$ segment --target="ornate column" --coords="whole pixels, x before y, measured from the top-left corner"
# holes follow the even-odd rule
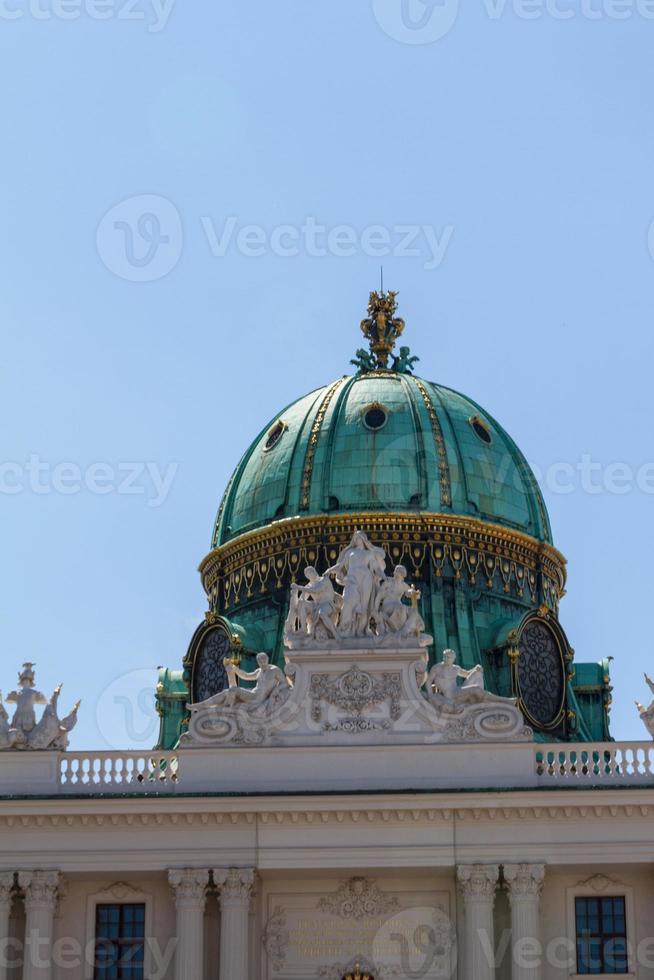
[[[464,903],[465,922],[464,933],[465,968],[464,972],[466,980],[494,980],[495,974],[494,951],[494,923],[493,914],[496,889],[499,876],[499,865],[476,865],[457,866],[457,876]]]
[[[7,957],[9,952],[7,944],[7,940],[9,936],[9,921],[11,906],[11,895],[14,882],[14,874],[9,872],[0,873],[0,980],[6,980],[7,974]]]
[[[51,958],[53,935],[53,923],[61,877],[59,871],[30,871],[19,873],[18,882],[24,894],[26,916],[23,975],[23,980],[50,980],[52,973],[52,962]]]
[[[175,980],[201,980],[204,972],[204,914],[209,873],[208,869],[173,869],[168,871],[168,879],[175,895],[177,947],[175,953]]]
[[[249,914],[250,904],[255,878],[255,869],[232,868],[230,869],[213,869],[214,881],[219,890],[221,911],[220,948],[220,961],[219,980],[248,980]]]
[[[504,876],[510,900],[512,920],[512,980],[542,980],[542,948],[540,944],[540,897],[542,893],[545,873],[545,865],[514,864],[504,866]]]

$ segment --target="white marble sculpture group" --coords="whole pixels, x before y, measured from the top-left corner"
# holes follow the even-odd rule
[[[5,702],[16,706],[11,722],[0,696],[0,750],[65,750],[68,745],[68,734],[75,726],[80,702],[76,703],[72,711],[63,719],[58,718],[57,708],[61,685],[56,688],[49,700],[40,692],[35,689],[35,679],[34,664],[26,661],[18,676],[18,689],[13,691],[5,698]],[[35,708],[38,704],[45,706],[41,719],[37,722]]]
[[[388,578],[384,549],[373,546],[364,533],[357,530],[335,564],[321,576],[312,566],[306,569],[307,586],[293,585],[285,631],[286,670],[270,664],[268,654],[259,653],[256,671],[243,671],[226,658],[229,687],[203,702],[189,705],[191,721],[181,743],[184,747],[265,745],[360,744],[471,741],[513,741],[533,738],[514,700],[495,696],[485,690],[482,666],[466,670],[456,664],[456,654],[449,649],[429,671],[426,648],[431,642],[417,607],[420,593],[406,581],[406,570],[398,565]],[[254,684],[251,688],[238,687],[238,678]],[[336,592],[334,580],[344,591]]]
[[[654,738],[654,699],[647,708],[639,702],[635,702],[642,720],[649,734]],[[654,696],[654,681],[647,675],[645,675],[645,680],[651,692]]]
[[[386,555],[382,548],[374,546],[363,531],[356,531],[347,547],[341,552],[335,564],[321,576],[312,565],[304,569],[308,585],[292,585],[289,609],[284,636],[286,646],[291,650],[322,646],[355,649],[367,648],[373,637],[376,644],[387,646],[427,646],[433,641],[424,632],[425,626],[418,610],[419,591],[406,582],[406,569],[400,565],[396,566],[391,577],[386,576]],[[334,587],[334,582],[343,588],[342,595]],[[408,606],[403,599],[411,601]]]

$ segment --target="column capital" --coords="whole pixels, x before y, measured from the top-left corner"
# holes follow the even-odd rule
[[[494,902],[496,889],[499,878],[499,865],[473,864],[475,865],[457,865],[457,880],[466,905],[473,902]]]
[[[206,892],[209,881],[209,869],[199,869],[188,868],[184,869],[169,869],[168,874],[168,880],[175,896],[176,908],[181,909],[203,910],[206,902]]]
[[[26,910],[37,909],[55,910],[57,901],[58,891],[62,883],[62,879],[59,871],[34,871],[18,872],[18,884],[24,893]]]
[[[7,905],[11,903],[11,896],[14,885],[14,879],[15,877],[13,872],[2,872],[0,875],[0,905]]]
[[[542,893],[545,875],[545,864],[533,864],[521,863],[504,865],[503,872],[504,878],[511,903],[529,898],[539,898]]]
[[[228,869],[213,869],[214,881],[219,891],[222,908],[248,908],[252,894],[256,875],[255,868],[230,868]]]

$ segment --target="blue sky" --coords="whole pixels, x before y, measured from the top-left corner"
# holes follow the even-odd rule
[[[152,745],[156,728],[149,699],[157,664],[179,665],[206,603],[195,568],[209,547],[212,522],[225,482],[244,447],[282,404],[344,373],[360,338],[358,325],[383,261],[387,286],[398,289],[409,342],[425,376],[468,393],[506,426],[543,478],[557,545],[569,558],[569,585],[560,616],[581,661],[615,656],[613,730],[618,739],[646,736],[632,702],[646,699],[643,670],[654,672],[650,616],[654,466],[651,399],[654,221],[652,60],[654,6],[646,0],[427,3],[422,0],[317,0],[216,4],[157,0],[1,0],[0,5],[2,268],[0,371],[3,420],[1,530],[4,575],[0,601],[1,684],[9,691],[22,660],[36,660],[38,686],[48,691],[63,679],[62,705],[84,698],[73,747]]]

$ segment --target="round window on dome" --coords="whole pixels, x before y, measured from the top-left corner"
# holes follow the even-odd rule
[[[480,416],[476,415],[469,419],[469,423],[477,436],[480,440],[487,444],[491,444],[492,441],[492,437],[490,429],[488,425]]]
[[[264,447],[264,451],[268,451],[274,448],[278,443],[287,427],[286,423],[280,420],[269,430]]]
[[[378,403],[374,403],[363,410],[363,420],[364,424],[369,430],[374,431],[378,430],[384,427],[388,419],[388,411],[384,406]]]

